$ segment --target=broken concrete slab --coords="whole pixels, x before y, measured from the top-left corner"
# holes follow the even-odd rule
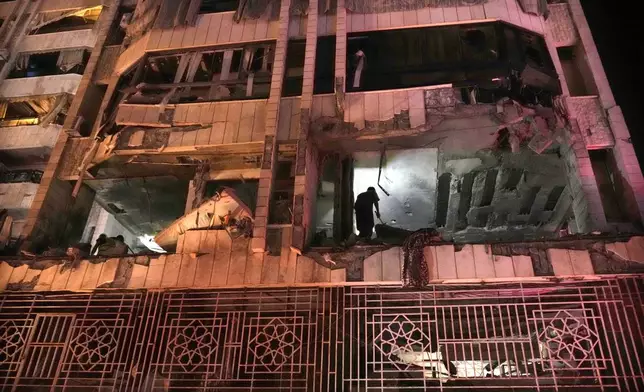
[[[217,227],[221,229],[229,231],[233,236],[248,235],[252,232],[252,212],[248,206],[242,202],[233,189],[229,188],[225,188],[216,195],[203,203],[197,208],[173,222],[172,224],[155,236],[155,242],[167,251],[174,251],[177,247],[177,243],[181,235],[189,230],[213,228]],[[195,251],[191,248],[191,252]]]

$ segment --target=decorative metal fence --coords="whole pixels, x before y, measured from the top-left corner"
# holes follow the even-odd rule
[[[582,389],[596,391],[644,391],[643,301],[644,277],[634,277],[583,283],[452,286],[433,286],[422,292],[396,287],[353,287],[145,292],[141,291],[97,291],[93,293],[15,293],[0,295],[0,391],[385,391],[465,390],[562,391]]]

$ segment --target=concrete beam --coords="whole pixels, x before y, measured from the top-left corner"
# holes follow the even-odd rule
[[[74,74],[64,74],[60,75],[54,75],[34,77],[10,79],[3,81],[0,85],[0,98],[15,98],[37,96],[55,95],[63,93],[72,94],[76,94],[82,79],[84,75]]]
[[[101,5],[105,2],[101,0],[46,0],[40,8],[40,12],[65,11],[82,8],[88,8]],[[6,19],[6,17],[10,15],[13,8],[20,2],[17,0],[0,3],[0,18]]]
[[[345,0],[337,0],[336,23],[336,42],[335,65],[335,81],[336,107],[336,113],[340,118],[344,118],[344,98],[346,82],[346,61],[347,39],[347,13],[345,5]]]
[[[84,30],[79,30],[58,32],[46,34],[31,35],[25,36],[23,40],[16,50],[21,53],[40,53],[58,51],[68,49],[85,49],[91,51],[94,47],[96,42],[97,34],[96,30],[92,29],[86,29]]]
[[[52,148],[55,144],[58,136],[62,127],[58,125],[53,124],[46,127],[42,127],[38,125],[30,126],[23,126],[0,128],[0,150],[22,150],[46,147]]]
[[[580,0],[568,0],[572,17],[575,23],[582,44],[585,52],[587,61],[596,84],[602,104],[605,109],[609,109],[616,105],[616,102],[596,46],[589,26],[581,5]]]
[[[314,212],[317,187],[317,158],[312,141],[309,137],[310,127],[310,118],[313,96],[315,64],[317,43],[318,17],[318,0],[309,0],[309,9],[307,17],[307,26],[304,69],[303,74],[303,85],[302,89],[300,121],[301,127],[296,156],[296,171],[293,213],[293,225],[292,246],[298,249],[303,249],[311,235],[310,231],[313,227]]]

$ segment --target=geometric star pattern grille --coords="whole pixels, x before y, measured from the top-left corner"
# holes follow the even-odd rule
[[[173,363],[179,364],[183,368],[185,372],[193,372],[201,365],[216,362],[211,358],[217,351],[218,343],[210,331],[212,327],[204,325],[201,320],[193,320],[188,325],[178,332],[168,345],[168,349],[173,359]]]
[[[429,352],[430,338],[412,321],[405,315],[397,315],[377,336],[374,340],[375,346],[383,355],[387,359],[400,370],[407,370],[410,365],[402,363],[398,360],[398,354],[417,352]]]
[[[21,332],[24,328],[11,321],[4,321],[0,326],[0,364],[17,361],[24,346],[25,342],[25,338],[23,337]]]
[[[583,362],[593,358],[593,352],[598,342],[598,334],[588,326],[584,319],[576,316],[565,310],[560,310],[541,333],[539,337],[540,341],[544,342],[544,348],[548,351],[551,367],[557,367],[578,368]]]
[[[79,365],[85,371],[91,371],[98,365],[108,363],[112,354],[116,351],[117,345],[117,340],[114,336],[112,330],[101,320],[97,320],[88,326],[80,329],[78,334],[74,337],[70,343],[71,350],[75,363]]]
[[[0,292],[0,391],[56,390],[60,392],[103,391],[136,392],[156,390],[205,392],[226,391],[266,392],[271,391],[311,392],[360,391],[376,392],[441,390],[453,392],[474,390],[563,392],[568,391],[644,391],[644,355],[642,335],[644,328],[644,275],[558,283],[487,282],[483,285],[431,285],[424,291],[391,285],[348,285],[328,287],[206,288],[187,290],[99,290],[88,293]]]
[[[269,371],[276,372],[293,357],[300,348],[301,341],[293,332],[293,331],[278,318],[274,318],[250,341],[250,348],[256,359],[260,363]]]

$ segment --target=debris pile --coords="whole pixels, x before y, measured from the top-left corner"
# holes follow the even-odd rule
[[[440,236],[435,229],[422,229],[408,236],[403,245],[403,252],[404,258],[402,274],[403,285],[411,287],[423,287],[429,284],[429,268],[424,255],[424,248],[432,243],[440,240]]]

